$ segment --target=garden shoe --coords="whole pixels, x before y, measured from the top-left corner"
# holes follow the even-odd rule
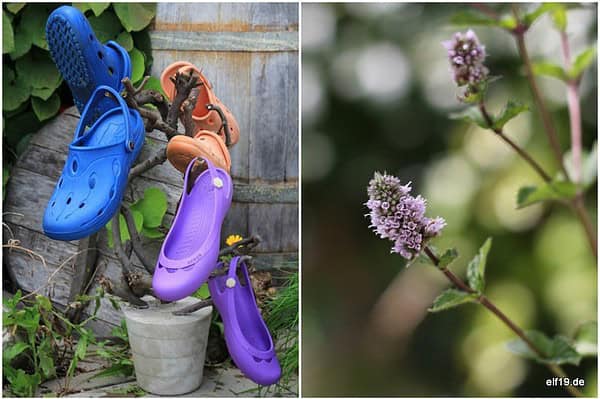
[[[221,315],[223,321],[225,339],[228,350],[237,367],[250,379],[260,385],[270,385],[276,383],[281,377],[281,368],[275,352],[274,344],[269,331],[260,314],[249,277],[247,268],[243,260],[238,256],[231,260],[227,274],[216,276],[209,279],[208,285],[212,300]],[[219,268],[224,268],[223,263],[219,263]]]
[[[90,24],[82,12],[73,6],[61,6],[53,11],[46,22],[46,36],[50,53],[62,76],[71,90],[75,104],[81,114],[92,94],[98,86],[105,85],[110,87],[120,93],[123,89],[122,78],[131,78],[132,70],[131,60],[126,50],[114,41],[109,41],[104,45],[98,41]],[[106,112],[115,106],[114,102],[109,99],[100,99],[89,112],[93,120]]]
[[[141,151],[145,137],[145,128],[140,114],[136,111],[128,108],[120,94],[109,86],[99,86],[94,92],[85,107],[75,133],[74,141],[70,144],[67,159],[60,178],[46,208],[43,223],[43,229],[46,235],[54,239],[69,241],[83,238],[96,232],[106,225],[120,206],[127,181],[130,167]],[[98,102],[109,99],[117,105],[97,119],[93,117],[92,110],[97,110]]]
[[[207,130],[218,134],[229,148],[239,141],[239,127],[235,118],[231,112],[215,95],[211,84],[198,68],[189,62],[179,61],[168,66],[161,75],[161,85],[163,90],[172,101],[175,96],[175,86],[170,78],[175,77],[177,72],[184,73],[188,73],[192,72],[199,77],[199,83],[201,83],[198,99],[195,107],[192,113],[192,118],[195,124],[195,132]],[[221,110],[227,122],[230,142],[227,144],[227,138],[224,131],[223,119],[216,108]]]
[[[216,167],[223,169],[230,173],[231,163],[230,155],[228,150],[221,138],[214,133],[207,131],[199,131],[193,138],[182,135],[177,135],[170,140],[167,146],[167,157],[171,164],[182,173],[185,173],[187,167],[192,159],[198,157],[209,159]]]
[[[208,278],[210,274],[217,266],[221,227],[232,201],[233,184],[229,175],[225,170],[217,168],[208,159],[204,158],[204,170],[199,169],[195,157],[188,165],[185,174],[183,192],[175,218],[161,248],[153,277],[152,286],[155,295],[165,301],[175,301],[193,294]]]

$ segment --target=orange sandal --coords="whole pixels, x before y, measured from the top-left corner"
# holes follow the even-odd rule
[[[231,162],[229,151],[222,139],[217,134],[204,130],[197,133],[193,138],[183,135],[178,135],[174,137],[168,142],[167,149],[167,157],[171,164],[184,174],[190,161],[197,157],[207,158],[210,161],[217,167],[225,170],[230,174]]]
[[[213,91],[210,83],[198,68],[189,62],[179,61],[170,65],[162,72],[160,80],[162,88],[172,102],[175,95],[175,87],[170,78],[175,76],[176,72],[185,73],[189,73],[190,71],[199,76],[199,79],[202,84],[196,106],[193,111],[192,115],[196,128],[196,132],[205,131],[215,132],[225,142],[228,147],[232,146],[239,141],[239,127],[237,122],[230,110],[217,98]],[[229,131],[229,142],[227,142],[227,136],[224,131]]]

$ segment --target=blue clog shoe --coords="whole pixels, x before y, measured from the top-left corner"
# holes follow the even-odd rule
[[[62,174],[48,203],[43,220],[43,229],[46,235],[54,239],[67,241],[79,239],[97,232],[109,221],[120,206],[131,166],[139,154],[145,140],[145,128],[140,114],[135,110],[129,109],[120,94],[110,86],[100,86],[93,93],[85,107],[76,130],[74,139],[69,148],[69,153]],[[99,101],[112,101],[113,107],[96,119],[92,111],[97,109]]]
[[[122,79],[126,77],[131,78],[132,70],[131,60],[126,50],[114,41],[109,41],[104,45],[98,41],[90,24],[82,12],[73,6],[61,6],[53,11],[47,20],[46,29],[46,36],[50,53],[61,74],[71,90],[75,104],[81,113],[95,89],[99,86],[104,85],[109,86],[119,92],[123,90]],[[92,116],[97,117],[114,107],[114,103],[107,99],[97,101]]]

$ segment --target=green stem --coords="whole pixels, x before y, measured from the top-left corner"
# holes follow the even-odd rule
[[[518,326],[490,300],[484,295],[474,290],[447,268],[440,269],[449,280],[460,290],[467,293],[479,295],[478,302],[482,305],[498,318],[522,340],[534,352],[543,359],[548,356],[530,340],[522,329]],[[547,366],[552,373],[558,377],[563,378],[567,376],[563,369],[559,365],[547,364]],[[432,261],[437,267],[439,264],[439,258],[433,253],[429,247],[425,247],[424,252]],[[573,397],[583,397],[582,393],[576,388],[571,385],[566,388]]]

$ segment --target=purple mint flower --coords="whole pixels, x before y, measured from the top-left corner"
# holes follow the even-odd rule
[[[410,195],[411,189],[410,184],[402,185],[397,177],[383,173],[375,172],[373,179],[369,183],[367,190],[370,199],[365,203],[370,212],[366,216],[370,218],[371,223],[369,226],[379,238],[388,239],[394,243],[391,249],[391,253],[397,253],[409,260],[414,258],[424,247],[427,240],[438,235],[446,224],[445,220],[440,217],[431,219],[425,216],[426,208],[426,200],[420,195],[415,197]]]
[[[489,71],[483,64],[486,56],[485,46],[480,43],[476,35],[471,29],[464,33],[456,32],[452,40],[442,42],[442,44],[447,51],[449,60],[451,65],[454,79],[458,86],[463,86],[469,84],[478,84],[487,78]]]

